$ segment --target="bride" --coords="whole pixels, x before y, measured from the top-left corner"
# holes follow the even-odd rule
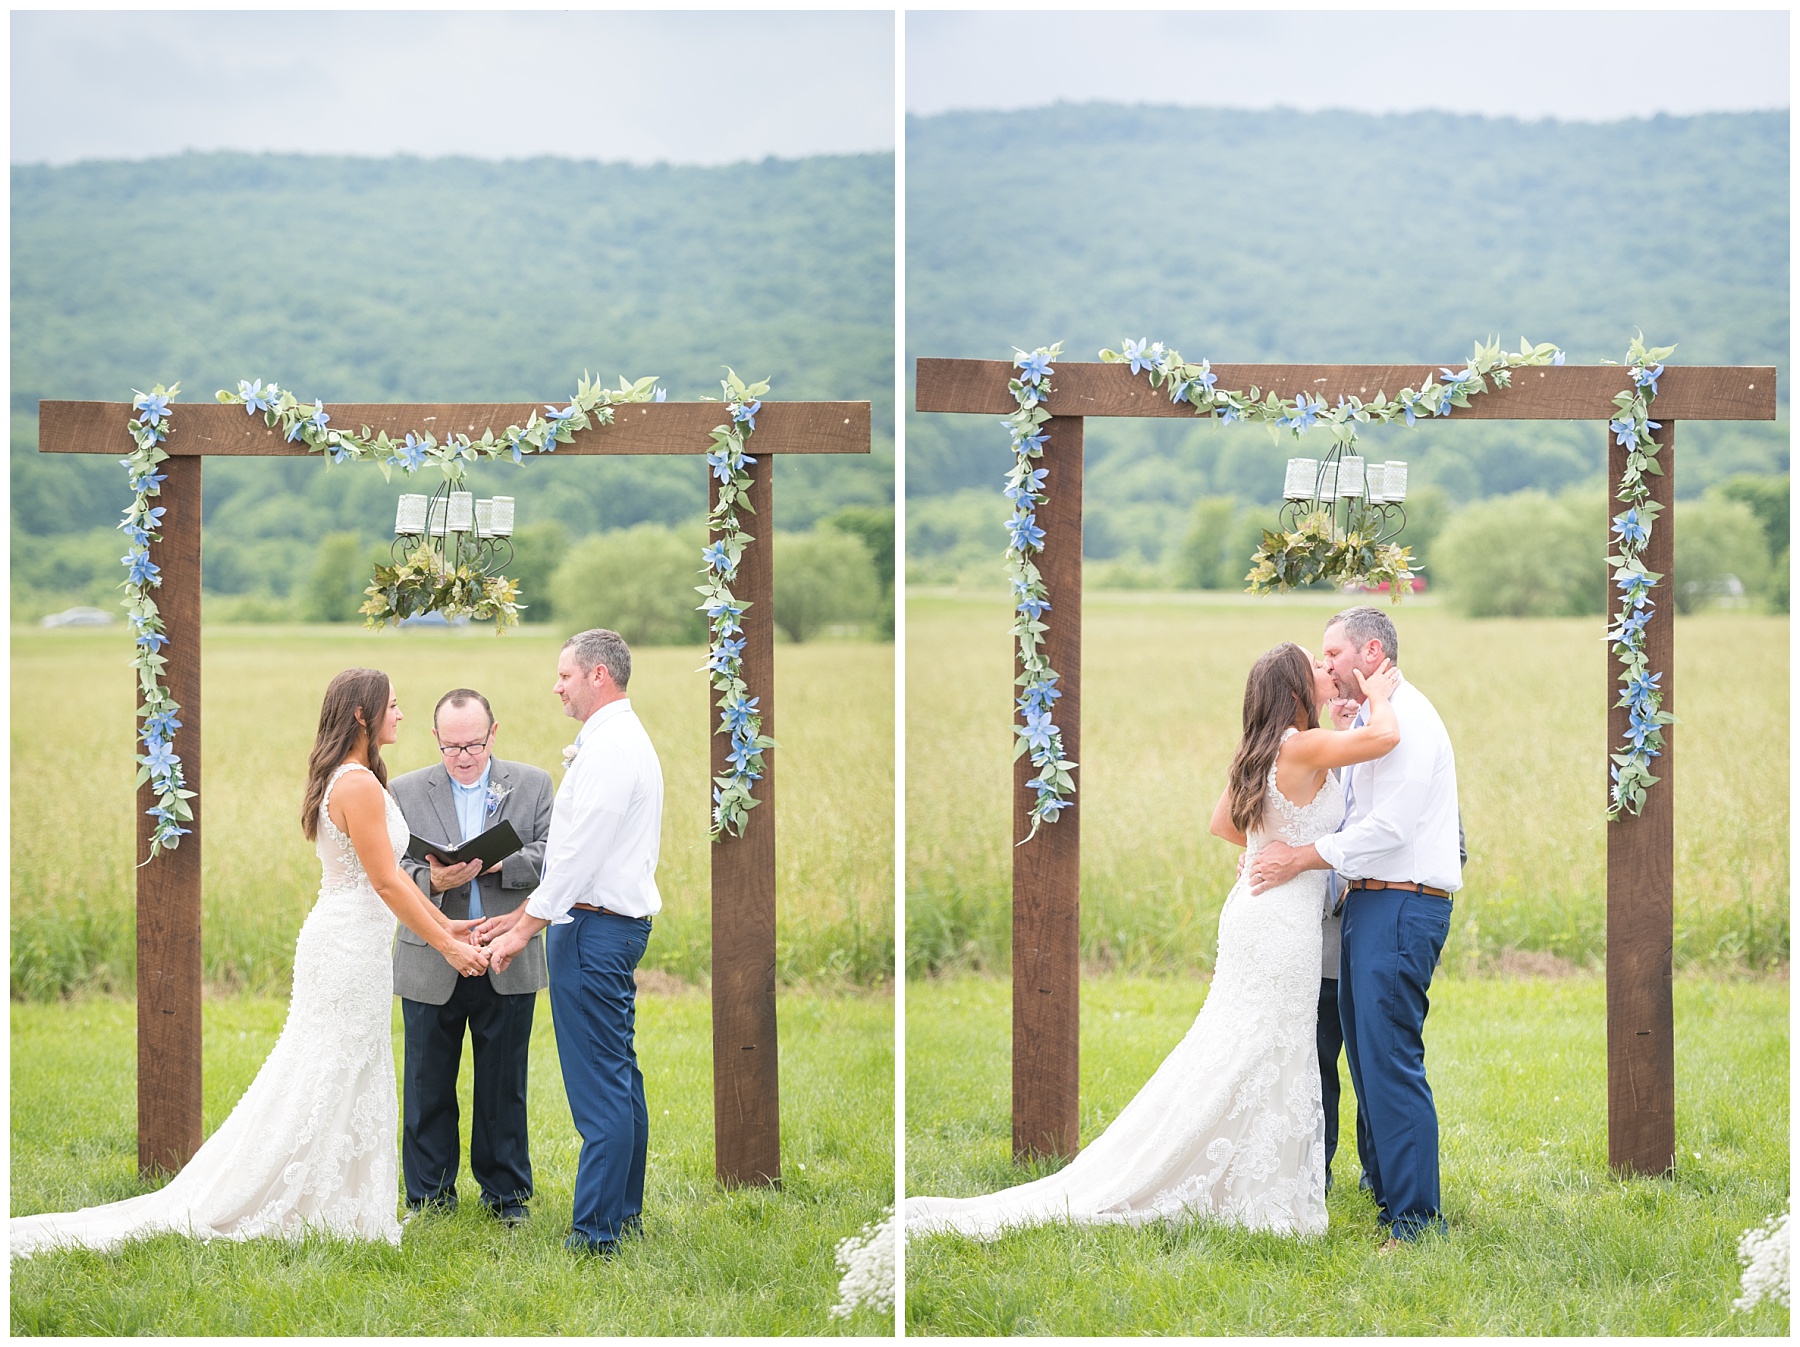
[[[1252,1229],[1317,1236],[1326,1230],[1322,1107],[1315,1035],[1325,887],[1325,872],[1312,870],[1256,896],[1240,876],[1221,911],[1215,973],[1205,1002],[1188,1033],[1106,1131],[1056,1174],[996,1193],[968,1199],[909,1198],[904,1215],[908,1236],[953,1231],[981,1239],[996,1239],[1009,1227],[1048,1222],[1135,1223],[1196,1212]],[[1242,737],[1212,820],[1212,832],[1248,847],[1246,862],[1271,837],[1302,846],[1337,829],[1344,813],[1342,788],[1330,769],[1380,758],[1400,741],[1389,698],[1399,674],[1386,663],[1361,683],[1370,715],[1366,728],[1318,729],[1320,715],[1338,694],[1329,674],[1299,646],[1289,642],[1260,657],[1247,678]]]
[[[309,1229],[399,1244],[396,1088],[391,1039],[391,949],[396,917],[438,949],[465,977],[483,971],[487,954],[457,938],[473,923],[447,921],[396,865],[409,835],[400,810],[388,794],[380,747],[394,742],[403,717],[385,673],[354,668],[336,676],[325,693],[301,813],[302,831],[316,846],[323,870],[319,897],[298,934],[289,1017],[270,1055],[227,1119],[166,1187],[135,1198],[70,1213],[27,1216],[9,1221],[12,1256],[72,1245],[105,1251],[124,1239],[173,1232],[201,1239],[297,1235]]]

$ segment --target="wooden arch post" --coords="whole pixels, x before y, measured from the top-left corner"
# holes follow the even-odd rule
[[[197,791],[190,837],[137,870],[138,1036],[138,1146],[140,1170],[179,1170],[201,1143],[201,843],[204,800],[201,745],[201,494],[204,457],[308,454],[240,406],[178,403],[172,405],[161,541],[150,546],[163,580],[155,595],[169,637],[165,675],[184,722],[176,743],[188,786]],[[780,1178],[778,1063],[775,1006],[775,751],[770,751],[743,837],[723,839],[712,851],[712,895],[715,1165],[724,1184],[776,1184]],[[772,471],[777,454],[869,453],[871,416],[868,402],[768,402],[758,414],[751,493],[757,541],[746,551],[733,591],[752,605],[744,616],[744,679],[760,702],[765,733],[774,734]],[[612,425],[581,431],[557,453],[703,455],[711,450],[710,431],[724,419],[721,403],[621,404]],[[408,431],[479,436],[486,428],[525,423],[542,404],[335,404],[328,407],[334,422],[402,436]],[[133,407],[128,403],[41,401],[39,452],[123,456]],[[138,861],[148,854],[149,821],[142,812],[155,803],[147,785],[138,791]],[[712,735],[712,772],[724,774],[725,738]],[[709,731],[717,724],[710,683],[701,679]]]
[[[1665,750],[1654,766],[1660,778],[1642,814],[1607,825],[1607,998],[1609,1162],[1620,1171],[1656,1175],[1673,1169],[1675,1153],[1672,982],[1674,733],[1665,730]],[[1077,1146],[1079,945],[1078,805],[1013,852],[1014,958],[1014,1156],[1073,1155]],[[1053,415],[1044,455],[1048,501],[1037,514],[1047,538],[1038,562],[1053,604],[1048,658],[1064,679],[1056,717],[1070,757],[1078,762],[1082,428],[1085,417],[1193,417],[1122,364],[1057,362],[1045,406]],[[1651,478],[1652,496],[1663,508],[1644,558],[1648,570],[1673,572],[1674,423],[1685,420],[1774,420],[1777,409],[1773,367],[1667,367],[1653,406],[1663,475]],[[1622,366],[1516,368],[1510,388],[1491,390],[1450,414],[1461,419],[1609,421],[1628,378]],[[1214,365],[1219,387],[1337,400],[1419,387],[1438,373],[1434,366]],[[1006,417],[1017,409],[1007,385],[1016,369],[1007,361],[920,358],[916,367],[915,410]],[[1673,712],[1673,602],[1663,596],[1646,631],[1651,667],[1663,671],[1664,708]],[[1608,745],[1622,741],[1628,713],[1616,706],[1619,665],[1608,658]],[[1032,801],[1022,769],[1014,777],[1014,836]],[[1609,481],[1617,482],[1624,451],[1615,446],[1609,458]]]

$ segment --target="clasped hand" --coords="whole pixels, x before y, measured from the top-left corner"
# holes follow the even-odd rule
[[[482,919],[474,928],[473,937],[477,944],[485,946],[493,971],[503,972],[529,941],[529,936],[514,932],[523,909],[515,909],[511,912]]]
[[[469,937],[471,930],[479,924],[474,920],[448,921],[447,928],[452,935],[457,937],[443,953],[447,961],[464,977],[476,976],[486,971],[490,964],[490,953]]]

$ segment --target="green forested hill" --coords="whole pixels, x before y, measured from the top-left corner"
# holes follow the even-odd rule
[[[844,503],[887,505],[892,493],[893,157],[823,157],[708,168],[624,166],[543,158],[516,162],[211,154],[12,170],[12,520],[15,544],[113,525],[127,496],[115,461],[54,461],[35,454],[38,398],[129,399],[130,389],[180,379],[184,398],[204,400],[243,377],[274,379],[310,399],[407,401],[566,400],[584,370],[606,376],[658,374],[676,400],[716,393],[723,365],[773,380],[776,397],[872,400],[876,451],[870,459],[783,461],[777,481],[778,523],[800,529]],[[205,492],[209,558],[222,547],[307,570],[311,541],[336,528],[378,537],[391,528],[394,495],[378,472],[284,460],[209,463]],[[705,513],[704,473],[695,461],[586,458],[481,470],[476,489],[516,494],[522,522],[560,519],[571,536],[647,521],[676,523]]]
[[[1474,338],[1556,340],[1576,364],[1621,358],[1635,330],[1654,343],[1679,342],[1678,363],[1775,363],[1786,409],[1788,344],[1788,116],[1779,112],[1582,124],[1429,114],[1250,112],[1086,104],[1010,113],[955,113],[909,120],[907,131],[907,357],[990,357],[1061,340],[1070,358],[1092,360],[1100,347],[1147,336],[1215,361],[1448,362],[1467,356]],[[1202,495],[1272,499],[1287,452],[1263,432],[1174,421],[1097,421],[1089,425],[1088,555],[1157,557],[1183,538],[1193,501]],[[1474,423],[1372,436],[1455,503],[1536,486],[1553,492],[1594,476],[1604,466],[1598,426]],[[1005,434],[985,418],[908,414],[907,469],[911,553],[954,545],[981,514],[983,547],[998,553],[1000,530],[966,490],[998,495],[1008,458]],[[1683,497],[1733,473],[1787,470],[1786,410],[1780,423],[1683,427],[1677,481]]]

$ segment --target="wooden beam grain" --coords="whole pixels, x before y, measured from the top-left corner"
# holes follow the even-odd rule
[[[180,1171],[202,1142],[201,904],[202,795],[191,801],[195,815],[179,845],[146,864],[153,821],[144,812],[157,803],[149,783],[137,788],[136,838],[138,1162],[141,1173]],[[181,706],[176,744],[188,790],[202,790],[201,639],[201,565],[202,459],[169,460],[162,469],[167,475],[158,503],[165,509],[159,542],[150,543],[150,558],[160,569],[163,583],[153,591],[169,639],[165,677],[170,696]],[[134,668],[134,707],[143,700]]]
[[[1079,858],[1081,795],[1077,790],[1076,805],[1013,851],[1013,1151],[1015,1160],[1045,1156],[1073,1157],[1079,1149]],[[1038,508],[1037,521],[1047,534],[1044,549],[1036,559],[1051,605],[1044,653],[1060,677],[1054,719],[1061,731],[1067,758],[1081,761],[1081,569],[1084,425],[1080,418],[1054,417],[1042,427],[1050,433],[1039,466],[1046,469],[1047,502]],[[1025,783],[1038,772],[1025,755],[1014,763],[1013,842],[1027,836],[1035,793]]]
[[[773,784],[778,749],[767,749],[763,778],[752,787],[757,806],[750,810],[742,837],[726,837],[712,847],[711,919],[716,1176],[725,1185],[779,1184],[781,1178],[776,1000],[776,828]],[[753,466],[749,500],[754,513],[748,526],[757,540],[745,551],[731,589],[750,604],[743,618],[742,670],[749,696],[758,699],[764,734],[775,737],[774,676],[772,461],[764,458]],[[729,735],[711,734],[711,766],[714,777],[728,774]],[[708,730],[718,726],[716,698],[708,678],[706,691]],[[716,504],[718,482],[711,482],[711,504]],[[761,424],[753,442],[762,448]]]
[[[1650,790],[1642,813],[1607,824],[1607,1033],[1609,1162],[1616,1171],[1648,1175],[1667,1174],[1675,1164],[1675,1129],[1672,976],[1674,854],[1673,768],[1677,727],[1664,729],[1664,749],[1651,768],[1661,779]],[[1652,499],[1662,505],[1643,556],[1645,567],[1666,577],[1655,591],[1656,610],[1644,633],[1651,670],[1660,671],[1665,710],[1675,713],[1674,666],[1674,420],[1668,418],[1655,433],[1663,475],[1648,477]],[[1620,664],[1610,653],[1607,660],[1608,754],[1624,741],[1629,711],[1617,706]],[[1609,450],[1609,479],[1618,482],[1627,452],[1614,441]]]
[[[1624,370],[1616,366],[1560,366],[1514,370],[1512,387],[1475,396],[1468,408],[1453,409],[1450,419],[1605,420],[1615,413],[1613,399],[1629,382]],[[1777,415],[1775,368],[1668,366],[1660,381],[1653,414],[1677,420],[1773,420]],[[1441,367],[1421,365],[1234,365],[1212,365],[1220,389],[1273,391],[1286,398],[1303,391],[1334,404],[1340,396],[1357,396],[1367,401],[1384,391],[1390,398],[1405,387],[1419,388],[1427,376],[1439,376]],[[1054,388],[1045,405],[1060,416],[1193,417],[1191,407],[1169,403],[1166,389],[1152,389],[1145,375],[1133,375],[1126,365],[1066,361],[1055,364]],[[1008,361],[918,358],[915,405],[917,411],[1009,415],[1017,408],[1006,384],[1016,370]]]
[[[616,407],[614,425],[576,432],[573,443],[557,447],[557,455],[692,454],[706,452],[710,431],[727,419],[719,403],[644,403]],[[869,453],[871,413],[869,402],[766,402],[756,418],[755,453],[806,454]],[[465,433],[476,439],[490,427],[498,437],[511,424],[524,425],[543,404],[326,404],[332,425],[387,432],[394,437],[430,431],[440,440],[450,433]],[[315,453],[300,442],[291,443],[239,405],[172,403],[168,449],[170,455],[302,456]],[[123,455],[130,447],[125,428],[133,410],[127,403],[40,401],[39,452]]]

